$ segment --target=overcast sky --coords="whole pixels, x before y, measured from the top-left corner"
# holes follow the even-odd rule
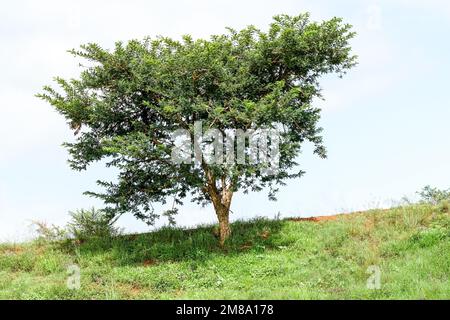
[[[290,182],[281,191],[278,202],[268,202],[266,193],[236,196],[232,205],[233,219],[263,216],[272,217],[280,211],[282,217],[320,215],[389,205],[403,196],[413,196],[415,191],[427,184],[444,188],[450,187],[449,105],[450,5],[447,1],[316,1],[260,1],[135,1],[18,1],[3,2],[0,11],[0,98],[0,239],[19,240],[29,233],[29,224],[34,219],[62,225],[68,218],[68,211],[100,204],[93,199],[82,195],[82,191],[96,189],[95,182],[98,178],[108,178],[112,174],[100,166],[95,166],[86,172],[72,172],[67,165],[67,153],[61,146],[61,142],[74,140],[63,118],[48,105],[34,97],[44,84],[50,84],[53,76],[76,77],[79,72],[78,62],[65,51],[93,41],[109,49],[118,40],[141,39],[146,36],[165,35],[175,37],[188,33],[198,38],[222,32],[226,26],[240,28],[251,23],[263,29],[270,23],[273,15],[282,13],[293,14],[309,11],[315,21],[339,16],[352,25],[358,34],[352,43],[355,52],[359,57],[359,65],[342,79],[327,77],[322,84],[325,101],[316,101],[323,110],[322,124],[329,157],[326,161],[313,156],[310,148],[306,147],[300,161],[303,170],[307,172],[303,178]],[[199,209],[192,204],[181,208],[178,224],[188,226],[216,221],[212,208]],[[143,231],[149,228],[127,215],[119,223],[129,231]]]

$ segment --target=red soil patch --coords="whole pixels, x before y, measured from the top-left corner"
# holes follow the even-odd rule
[[[153,259],[147,259],[149,260],[145,260],[143,263],[143,265],[147,267],[147,266],[151,266],[157,264],[157,261]]]
[[[133,298],[138,298],[142,292],[142,288],[140,286],[136,285],[131,285],[123,283],[122,282],[119,286],[120,290],[128,297]]]
[[[240,246],[240,249],[243,250],[247,250],[251,248],[253,247],[251,246],[253,246],[251,242],[248,242]]]
[[[318,216],[314,217],[296,218],[290,218],[287,220],[299,222],[302,221],[323,222],[322,221],[336,220],[338,216],[339,215],[332,215],[328,216]]]
[[[299,222],[304,221],[320,222],[325,221],[335,220],[341,217],[347,217],[359,214],[363,214],[367,212],[363,211],[355,211],[357,212],[342,213],[333,215],[323,216],[307,217],[303,218],[303,217],[292,218],[288,218],[287,220]],[[379,209],[380,211],[385,212],[391,209]]]
[[[23,248],[22,248],[18,246],[11,246],[9,247],[8,247],[0,249],[0,253],[8,255],[19,254],[23,252],[24,251]]]
[[[335,220],[340,216],[346,215],[349,213],[339,213],[341,214],[337,214],[329,216],[319,216],[315,217],[299,218],[290,218],[287,220],[299,222],[302,221],[306,221],[319,222],[326,221]]]

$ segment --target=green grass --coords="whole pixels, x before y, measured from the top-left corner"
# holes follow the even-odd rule
[[[232,225],[233,234],[225,249],[218,247],[212,226],[200,227],[194,230],[164,229],[149,234],[127,235],[107,240],[90,240],[81,244],[69,240],[55,243],[40,241],[24,244],[0,244],[0,299],[450,299],[450,215],[439,208],[424,205],[386,209],[339,216],[337,220],[319,222],[257,219],[249,222],[237,222]],[[77,264],[81,271],[81,289],[69,290],[66,283],[68,277],[67,265]],[[368,266],[377,265],[381,271],[381,289],[367,289]]]

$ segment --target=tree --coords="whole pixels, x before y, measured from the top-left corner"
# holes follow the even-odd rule
[[[437,205],[442,202],[448,200],[450,200],[450,189],[439,189],[428,185],[421,189],[423,190],[416,192],[419,196],[421,200],[422,203],[428,203],[433,205]]]
[[[185,34],[179,41],[164,37],[116,43],[114,51],[109,51],[92,42],[70,53],[87,61],[78,79],[55,78],[60,90],[47,86],[37,96],[49,102],[67,119],[76,136],[76,142],[65,144],[71,156],[69,162],[74,170],[83,170],[94,161],[105,160],[107,166],[118,168],[117,182],[97,181],[105,189],[104,193],[86,192],[105,201],[105,211],[113,218],[128,211],[151,225],[160,215],[153,208],[154,204],[173,200],[173,208],[163,213],[171,218],[188,195],[193,202],[201,204],[213,203],[219,223],[220,245],[230,236],[229,215],[233,194],[237,191],[260,191],[267,186],[270,199],[275,199],[275,194],[286,179],[300,177],[304,172],[298,169],[296,159],[304,142],[309,141],[315,145],[315,153],[321,157],[327,157],[318,125],[320,110],[312,106],[313,98],[320,97],[320,87],[318,81],[323,74],[336,73],[340,76],[356,64],[356,57],[351,55],[349,41],[354,35],[349,25],[336,18],[318,23],[310,21],[308,13],[296,16],[276,15],[266,33],[251,25],[239,31],[229,28],[225,34],[211,36],[209,40],[197,39]],[[172,154],[176,144],[172,133],[181,128],[188,133],[195,150],[197,141],[194,135],[195,125],[199,120],[204,128],[213,128],[226,137],[232,129],[246,131],[259,128],[277,129],[279,133],[277,171],[266,173],[267,163],[209,163],[203,157],[193,163],[173,161]],[[243,144],[247,154],[250,141]],[[201,140],[202,148],[211,141]],[[274,145],[273,139],[268,137],[268,145]],[[233,141],[232,150],[240,148]]]

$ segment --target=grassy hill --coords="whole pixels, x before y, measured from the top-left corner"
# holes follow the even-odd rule
[[[153,233],[122,236],[107,240],[91,240],[81,243],[71,240],[56,242],[40,241],[24,244],[0,244],[0,299],[234,299],[410,299],[450,299],[450,216],[447,208],[416,205],[385,210],[377,210],[340,216],[322,221],[260,220],[233,223],[233,236],[224,250],[218,247],[212,226],[198,228],[194,230],[164,229]],[[77,264],[81,271],[81,288],[73,291],[67,288],[67,265]],[[381,269],[381,289],[368,289],[366,283],[370,275],[367,271],[370,265]]]

